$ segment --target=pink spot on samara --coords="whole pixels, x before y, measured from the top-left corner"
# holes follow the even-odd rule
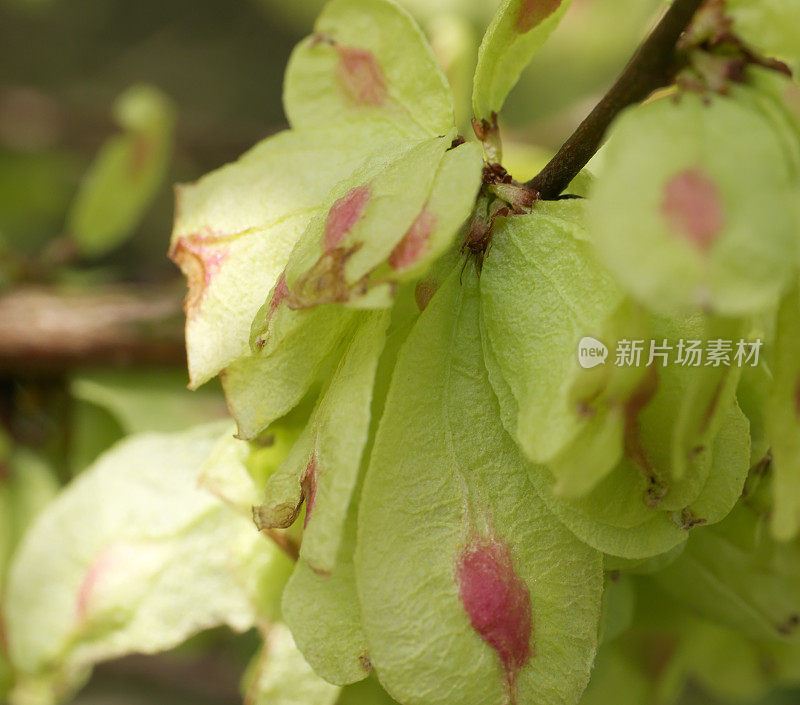
[[[312,454],[302,478],[301,483],[305,500],[305,508],[304,529],[308,524],[309,520],[315,504],[317,484],[318,467],[315,453]]]
[[[75,608],[78,620],[84,620],[89,612],[92,598],[98,586],[109,571],[119,564],[120,552],[117,547],[112,545],[103,550],[90,566],[82,581],[78,591]]]
[[[513,701],[518,673],[532,657],[531,639],[533,626],[530,593],[525,583],[515,572],[510,549],[504,542],[486,539],[473,539],[457,558],[456,575],[461,602],[469,617],[472,626],[481,638],[495,650],[500,660]]]
[[[435,216],[427,210],[423,210],[391,253],[388,260],[391,267],[396,270],[404,269],[415,263],[424,252],[429,238],[435,226],[436,220]]]
[[[269,305],[268,318],[271,318],[277,309],[289,293],[284,270],[280,275],[275,285]]]
[[[526,33],[538,25],[545,19],[555,12],[562,5],[562,0],[522,0],[515,24],[515,32],[522,34]]]
[[[687,170],[676,175],[668,181],[665,187],[661,208],[662,213],[672,231],[685,238],[700,250],[707,251],[711,246],[723,227],[725,219],[723,205],[716,184],[706,174],[699,170]]]
[[[335,202],[329,211],[325,226],[323,237],[325,251],[330,253],[353,227],[362,215],[371,195],[370,185],[363,185],[353,189]]]
[[[336,47],[339,54],[338,72],[339,78],[345,90],[351,99],[357,103],[376,106],[382,106],[387,96],[387,86],[380,67],[373,53],[363,49],[351,47]]]

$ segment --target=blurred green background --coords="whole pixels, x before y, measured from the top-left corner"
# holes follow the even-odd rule
[[[172,183],[192,180],[235,158],[258,141],[284,127],[280,83],[293,44],[310,31],[321,0],[0,0],[0,471],[0,480],[32,463],[42,464],[57,483],[65,483],[125,433],[147,429],[172,430],[226,414],[218,389],[212,385],[191,396],[187,391],[182,342],[182,279],[166,257],[172,216]],[[574,0],[564,23],[527,70],[503,117],[511,171],[526,179],[572,130],[618,73],[652,21],[662,0]],[[238,637],[215,630],[168,654],[157,657],[131,657],[99,667],[75,705],[104,705],[240,703],[240,675],[257,645],[253,633]],[[404,0],[424,28],[453,86],[463,131],[468,129],[470,81],[479,39],[497,3],[493,0]],[[713,705],[714,700],[693,686],[684,696],[685,705]],[[799,694],[776,694],[764,703],[783,705],[800,702]]]

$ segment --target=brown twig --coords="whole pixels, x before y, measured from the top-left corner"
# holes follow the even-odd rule
[[[95,289],[88,293],[70,293],[42,287],[22,287],[0,296],[0,373],[59,373],[75,367],[94,365],[185,365],[181,303],[182,291],[180,286],[127,285]]]
[[[675,0],[656,27],[638,50],[614,85],[540,173],[524,185],[538,194],[541,199],[550,200],[557,198],[597,151],[611,122],[625,108],[644,99],[654,91],[669,84],[675,76],[675,47],[683,32],[704,0]]]

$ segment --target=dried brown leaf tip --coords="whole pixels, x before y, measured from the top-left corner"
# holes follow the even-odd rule
[[[556,11],[561,5],[564,0],[521,0],[514,28],[517,33],[524,34],[531,30]]]
[[[223,262],[228,257],[228,249],[226,243],[229,238],[225,236],[206,231],[192,234],[179,238],[170,249],[169,256],[181,270],[187,279],[188,291],[185,306],[186,316],[190,317],[197,311],[206,290],[220,270]]]

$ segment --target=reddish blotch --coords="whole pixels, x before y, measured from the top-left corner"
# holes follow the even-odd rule
[[[363,185],[353,189],[334,203],[328,214],[323,235],[324,248],[327,253],[335,249],[340,242],[353,227],[362,215],[371,195],[370,185]]]
[[[388,261],[391,267],[396,270],[404,269],[415,263],[423,253],[426,248],[429,238],[436,224],[436,217],[427,210],[422,210],[403,237],[390,254]]]
[[[671,230],[685,238],[692,244],[702,251],[707,251],[712,245],[724,226],[724,210],[721,198],[716,185],[710,177],[700,170],[692,169],[677,174],[668,181],[664,189],[661,211]]]
[[[420,312],[424,311],[427,306],[435,294],[438,288],[438,284],[434,279],[420,280],[415,287],[415,301]]]
[[[382,106],[387,96],[387,86],[380,67],[373,53],[363,49],[352,47],[341,47],[337,46],[335,50],[339,53],[338,74],[339,78],[345,90],[351,99],[357,103],[376,106]]]
[[[545,19],[555,12],[561,5],[563,0],[522,0],[521,6],[517,16],[514,28],[516,32],[522,34],[526,33],[538,25]]]
[[[527,584],[515,573],[510,548],[504,542],[485,538],[472,539],[457,558],[456,575],[461,602],[469,617],[472,626],[481,638],[494,649],[499,656],[513,701],[518,673],[532,657],[531,641],[533,625],[531,599]]]
[[[304,529],[308,524],[309,520],[314,507],[317,484],[318,467],[315,454],[312,454],[301,480],[301,485],[305,501],[305,508]]]

